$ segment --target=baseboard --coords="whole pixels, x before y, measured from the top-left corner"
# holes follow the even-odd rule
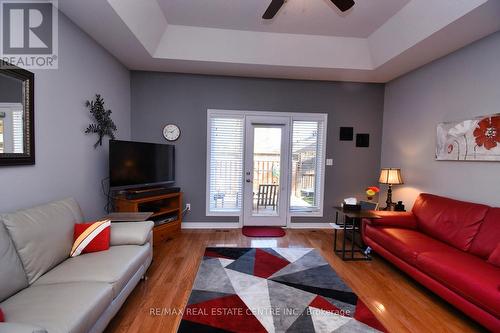
[[[330,223],[293,223],[293,221],[290,225],[290,229],[332,229],[332,227],[328,224]]]
[[[238,222],[194,222],[184,222],[180,225],[182,229],[237,229],[242,227]],[[290,229],[331,229],[328,223],[291,223]]]
[[[185,222],[181,223],[181,228],[184,229],[236,229],[241,227],[239,223],[237,222]]]

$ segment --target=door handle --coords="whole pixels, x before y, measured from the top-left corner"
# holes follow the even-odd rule
[[[246,179],[247,184],[248,183],[249,183],[253,182],[249,179]]]

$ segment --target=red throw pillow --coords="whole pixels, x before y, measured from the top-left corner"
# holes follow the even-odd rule
[[[3,313],[1,307],[0,309],[0,322],[5,322],[4,314]]]
[[[75,224],[74,229],[74,243],[70,255],[72,257],[78,256],[82,253],[88,253],[102,251],[109,249],[110,245],[110,228],[111,222],[107,220],[91,223]]]
[[[500,242],[496,247],[495,249],[490,255],[487,261],[495,266],[500,267]]]

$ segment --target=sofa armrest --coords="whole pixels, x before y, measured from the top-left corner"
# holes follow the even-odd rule
[[[143,245],[148,242],[151,235],[152,230],[154,226],[154,223],[150,221],[146,221],[144,222],[135,222],[113,223],[111,225],[111,237],[110,244],[111,246],[122,245]]]
[[[380,216],[380,219],[364,219],[363,223],[365,223],[377,227],[393,227],[411,229],[417,229],[417,222],[415,216],[410,212],[395,212],[381,211],[377,211],[376,214]]]
[[[2,322],[4,323],[0,323],[0,333],[48,333],[45,329],[28,324],[18,323],[12,323]]]

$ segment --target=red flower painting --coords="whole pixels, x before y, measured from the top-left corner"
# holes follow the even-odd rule
[[[481,120],[476,128],[473,133],[477,146],[484,146],[485,149],[490,150],[496,147],[499,142],[500,144],[500,116],[492,116]]]

